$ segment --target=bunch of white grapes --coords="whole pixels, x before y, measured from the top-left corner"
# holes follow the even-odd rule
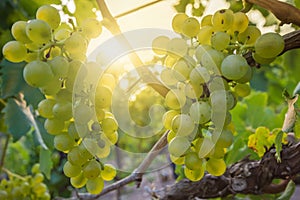
[[[272,62],[284,49],[284,40],[278,33],[267,33],[262,35],[258,28],[249,24],[248,16],[242,12],[234,12],[228,9],[217,10],[213,15],[204,16],[201,21],[184,13],[179,13],[175,15],[172,21],[173,30],[181,36],[171,39],[166,36],[159,36],[152,41],[152,48],[155,54],[163,58],[163,63],[166,67],[160,74],[161,81],[170,88],[165,98],[165,103],[169,110],[162,116],[165,129],[169,130],[168,137],[168,148],[172,162],[178,165],[183,165],[185,176],[192,181],[198,181],[203,177],[205,170],[212,175],[219,176],[225,172],[226,168],[224,157],[226,150],[233,142],[233,136],[234,128],[231,122],[230,110],[234,108],[238,99],[248,96],[251,90],[249,84],[252,77],[252,69],[243,56],[250,52],[257,63],[264,64]]]
[[[37,111],[40,116],[46,118],[44,126],[48,133],[54,136],[54,145],[56,149],[68,154],[68,159],[63,168],[65,175],[71,179],[71,183],[74,187],[79,188],[86,186],[87,191],[93,194],[101,193],[104,185],[104,181],[111,181],[116,175],[116,170],[114,166],[110,164],[104,164],[100,159],[109,156],[110,150],[110,146],[115,144],[118,139],[118,124],[109,109],[111,103],[112,93],[112,86],[115,80],[111,74],[104,74],[96,88],[93,88],[96,94],[97,102],[89,97],[75,102],[72,99],[74,86],[78,72],[82,73],[82,69],[85,69],[87,75],[91,64],[86,63],[86,52],[90,39],[98,37],[102,31],[102,27],[101,22],[94,18],[89,18],[84,20],[77,26],[73,23],[69,24],[61,22],[59,11],[55,8],[49,5],[44,5],[39,8],[36,13],[36,18],[28,21],[18,21],[13,24],[11,32],[15,40],[5,44],[2,50],[4,57],[9,61],[17,63],[25,61],[26,64],[23,70],[23,77],[27,84],[35,88],[39,88],[45,97],[38,105]],[[95,117],[93,113],[97,113]]]
[[[39,168],[39,164],[35,164],[31,169],[32,175],[28,175],[24,177],[14,174],[8,174],[9,179],[2,179],[0,182],[0,199],[7,200],[23,199],[40,200],[49,200],[51,199],[47,186],[43,183],[44,179],[44,175],[40,172]]]

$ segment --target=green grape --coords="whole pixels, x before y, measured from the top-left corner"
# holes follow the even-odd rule
[[[84,152],[84,150],[82,150],[79,146],[75,146],[75,147],[71,149],[68,153],[67,157],[69,162],[73,165],[77,166],[81,166],[85,163],[87,162],[88,158]],[[85,151],[87,151],[86,149]]]
[[[255,26],[248,26],[244,32],[238,34],[238,41],[244,44],[250,45],[254,44],[261,34],[261,31]]]
[[[81,104],[83,103],[80,104],[76,106],[75,105],[74,111],[74,115],[75,123],[82,124],[80,125],[86,124],[91,120],[93,115],[93,111],[91,107],[85,104]]]
[[[57,135],[54,138],[54,147],[58,150],[63,152],[68,151],[75,145],[75,141],[66,133],[61,134]]]
[[[207,51],[212,49],[212,47],[208,45],[204,45],[203,44],[199,45],[196,49],[195,54],[196,59],[197,57],[198,62],[200,62],[204,53],[207,52]]]
[[[114,179],[117,173],[116,169],[113,165],[109,164],[105,164],[104,167],[101,172],[101,178],[102,176],[103,180],[108,181],[110,181]]]
[[[67,101],[63,101],[61,102],[57,102],[53,107],[53,111],[52,109],[54,117],[63,121],[66,121],[72,118],[72,103]]]
[[[104,133],[108,140],[109,140],[111,146],[112,145],[113,145],[117,143],[118,141],[119,136],[117,131],[107,134],[108,133]]]
[[[225,148],[229,147],[233,142],[234,136],[233,138],[233,133],[229,130],[224,129],[221,133],[217,132],[213,132],[212,136],[212,140],[215,142],[218,147]]]
[[[196,37],[199,32],[200,28],[200,24],[198,20],[197,19],[193,17],[188,17],[190,18],[185,19],[182,25],[182,32],[185,36],[190,37]]]
[[[249,20],[246,14],[242,12],[236,12],[235,14],[234,12],[233,18],[233,22],[231,27],[229,31],[232,35],[236,32],[240,33],[244,32],[247,28],[249,23]]]
[[[178,58],[168,55],[167,55],[164,61],[164,66],[166,66],[168,68],[172,68],[172,66],[176,63],[177,59]]]
[[[211,105],[214,110],[219,110],[219,111],[226,108],[227,110],[231,110],[236,104],[236,99],[232,92],[231,91],[227,91],[223,90],[224,91],[215,91],[210,94],[210,101]],[[224,106],[225,103],[225,108]]]
[[[2,51],[3,56],[8,60],[16,63],[21,62],[25,60],[27,55],[27,50],[23,43],[22,43],[18,41],[9,41],[3,46]]]
[[[94,155],[101,159],[102,158],[106,158],[110,153],[110,141],[103,139],[103,137],[97,140],[90,138],[85,138],[84,143],[88,151],[92,153]]]
[[[211,44],[213,48],[220,51],[226,49],[230,42],[230,37],[227,33],[223,32],[217,32],[213,34],[211,38]]]
[[[102,191],[104,186],[104,182],[102,178],[100,177],[98,177],[94,179],[89,179],[86,184],[86,188],[89,193],[92,194],[98,194]]]
[[[251,89],[249,84],[238,84],[234,87],[234,91],[238,96],[243,97],[245,97],[249,95],[251,93]]]
[[[210,75],[208,71],[205,67],[197,66],[199,67],[195,67],[191,72],[189,76],[190,82],[195,85],[198,85],[206,83],[210,80]]]
[[[36,19],[42,20],[48,23],[52,29],[56,29],[59,25],[61,20],[60,17],[60,15],[57,9],[49,5],[43,5],[37,10],[36,15]]]
[[[170,130],[169,131],[167,136],[167,140],[169,144],[170,142],[176,135],[176,133],[174,131]]]
[[[34,184],[33,189],[32,189],[37,196],[40,196],[47,191],[47,186],[43,183],[37,183],[39,184]]]
[[[214,13],[213,17],[212,18],[212,23],[215,30],[220,31],[225,31],[229,29],[232,25],[233,24],[234,16],[233,11],[232,11],[228,9],[223,9]]]
[[[96,107],[95,108],[97,120],[98,122],[102,121],[105,117],[105,112],[102,108]]]
[[[109,73],[106,73],[102,74],[100,81],[99,79],[99,84],[103,86],[105,86],[112,90],[113,91],[115,87],[116,83],[115,77],[111,74]]]
[[[71,135],[69,136],[75,140],[73,141],[77,141],[81,138],[80,137],[77,130],[74,122],[71,122],[69,125],[68,130],[68,134]]]
[[[51,39],[52,31],[51,33],[51,28],[48,23],[42,20],[36,19],[29,21],[26,27],[26,33],[29,39],[35,43],[37,43],[41,44],[49,42]]]
[[[200,24],[201,28],[205,26],[212,26],[212,15],[207,15],[203,17]]]
[[[26,58],[23,60],[28,63],[34,61],[34,60],[38,60],[38,53],[36,52],[27,52]]]
[[[168,107],[172,109],[179,109],[183,107],[186,101],[186,97],[183,91],[177,89],[173,89],[168,92],[165,98],[165,102]]]
[[[56,31],[54,36],[55,40],[60,41],[64,40],[70,37],[71,33],[71,30],[70,30],[66,28],[62,28],[64,29],[59,29],[57,32]]]
[[[203,124],[209,121],[211,117],[211,105],[210,107],[209,103],[202,101],[197,101],[199,102],[194,102],[191,106],[189,112],[190,115],[192,120],[196,123]]]
[[[48,61],[49,65],[51,66],[52,72],[53,72],[55,76],[60,77],[66,77],[68,73],[69,66],[69,62],[68,61],[65,57],[61,56],[57,56],[52,59],[53,60]]]
[[[273,58],[277,56],[283,51],[285,44],[283,37],[277,33],[270,33],[272,32],[261,35],[257,40],[256,40],[254,48],[255,48],[255,53],[260,56],[264,58]]]
[[[182,33],[182,29],[184,21],[189,17],[184,13],[178,13],[173,17],[172,22],[172,26],[173,30],[177,33]]]
[[[170,40],[167,36],[159,36],[155,38],[152,42],[152,49],[155,54],[160,55],[166,55],[167,53],[167,46]]]
[[[165,112],[162,119],[164,127],[167,129],[171,129],[171,127],[172,121],[175,116],[179,114],[179,112],[175,110],[170,110],[166,112]]]
[[[185,159],[184,163],[187,168],[191,170],[200,170],[202,167],[203,162],[202,159],[199,158],[197,153],[195,152],[190,152],[185,155]]]
[[[100,83],[97,87],[95,97],[95,106],[101,108],[109,108],[112,102],[112,92],[108,87],[104,86],[101,86]]]
[[[224,54],[221,52],[214,49],[213,49],[206,51],[202,56],[200,63],[203,64],[201,65],[207,69],[207,70],[216,74],[218,74],[220,73],[219,70],[221,67],[222,62],[224,59]]]
[[[224,152],[224,147],[220,146],[222,147],[217,146],[220,144],[218,142],[214,147],[209,154],[209,157],[212,158],[220,159],[224,159],[225,151]]]
[[[240,55],[229,55],[224,59],[222,63],[221,68],[222,75],[226,78],[230,80],[237,80],[241,78],[246,74],[250,67],[247,62],[245,58]]]
[[[19,41],[23,43],[29,43],[32,41],[27,37],[26,32],[26,28],[27,22],[23,21],[19,21],[15,22],[12,26],[11,31],[12,34],[15,39],[15,40]]]
[[[174,76],[174,74],[173,70],[172,70],[168,68],[165,68],[161,71],[160,76],[160,77],[163,83],[169,86],[175,85],[178,81]]]
[[[40,172],[40,164],[39,163],[35,163],[32,167],[31,170],[32,174],[36,174]]]
[[[60,133],[61,133],[61,132],[64,128],[65,123],[62,120],[54,118],[50,118],[52,119],[46,119],[44,123],[44,127],[47,131],[48,133],[52,135],[56,135]]]
[[[53,78],[52,80],[48,82],[45,86],[41,87],[40,88],[41,92],[46,95],[53,96],[55,95],[61,90],[62,86],[62,81],[56,78]]]
[[[199,84],[195,84],[187,83],[185,86],[185,92],[186,96],[192,99],[196,99],[200,97],[202,95],[203,91],[203,86]]]
[[[88,179],[83,176],[83,173],[80,173],[79,175],[75,177],[71,177],[70,180],[72,186],[76,188],[82,188],[87,183]]]
[[[192,181],[198,181],[202,179],[204,175],[204,168],[202,167],[199,169],[195,170],[191,170],[186,167],[184,169],[184,173],[186,177],[187,178]]]
[[[201,27],[197,36],[198,42],[203,45],[211,45],[211,38],[215,30],[214,29],[212,26],[203,26],[205,27]]]
[[[187,136],[191,133],[192,133],[194,127],[194,123],[190,116],[186,114],[178,114],[180,115],[176,115],[172,120],[171,127],[172,127],[172,131],[176,132],[176,135],[179,136]]]
[[[86,163],[83,169],[83,174],[86,178],[91,179],[93,179],[99,176],[101,172],[101,166],[99,162],[95,160],[90,160],[92,161],[88,161],[87,165]]]
[[[228,82],[224,79],[221,77],[215,77],[209,82],[208,87],[208,88],[210,92],[211,93],[215,91],[222,90],[220,91],[227,90],[229,89]]]
[[[25,66],[23,72],[23,76],[28,85],[35,87],[42,87],[46,85],[50,81],[54,78],[51,68],[48,63],[41,61],[37,60],[29,63]]]
[[[56,101],[52,99],[43,99],[43,100],[39,102],[37,110],[38,110],[40,116],[44,117],[45,118],[51,118],[53,117],[53,113],[52,111],[53,107],[56,103]]]
[[[273,62],[276,58],[277,57],[270,58],[266,58],[262,57],[258,54],[256,53],[252,53],[252,56],[255,61],[256,62],[260,64],[269,64]]]
[[[237,80],[236,81],[236,82],[241,83],[246,83],[248,82],[252,79],[253,75],[253,71],[251,67],[250,67],[245,75],[241,78]]]
[[[181,38],[174,38],[170,40],[167,46],[167,51],[169,55],[176,58],[181,57],[182,57],[186,54],[188,50],[188,46],[185,40]]]
[[[86,18],[88,19],[84,19],[80,27],[82,32],[80,32],[88,38],[95,38],[99,36],[102,32],[102,26],[101,22],[94,18]]]
[[[33,180],[34,183],[39,183],[43,182],[44,178],[44,177],[42,173],[36,173],[32,180]]]
[[[214,176],[221,176],[226,170],[226,165],[223,159],[209,158],[209,159],[206,164],[206,168],[207,172]]]
[[[70,37],[65,40],[64,48],[71,54],[76,54],[81,53],[86,51],[87,47],[87,42],[85,38],[78,32],[73,32]]]
[[[104,133],[110,133],[114,132],[118,130],[118,124],[115,118],[111,117],[106,117],[108,118],[104,118],[101,122],[101,126]]]
[[[182,136],[175,136],[170,142],[168,148],[170,154],[176,157],[178,157],[183,156],[188,149],[189,149],[191,144],[187,138],[188,137]]]
[[[181,59],[180,59],[173,65],[172,70],[173,68],[173,74],[176,79],[180,81],[184,81],[187,80],[192,69],[192,68],[185,60]]]

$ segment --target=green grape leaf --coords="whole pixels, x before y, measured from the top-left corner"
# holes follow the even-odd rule
[[[296,186],[294,182],[292,181],[294,180],[290,180],[285,189],[285,191],[275,200],[290,200],[292,196],[294,193]]]
[[[51,151],[49,150],[47,150],[43,148],[40,149],[40,153],[39,160],[41,173],[42,171],[49,180],[51,175],[51,170],[53,167],[53,163],[51,157]]]
[[[300,8],[300,0],[295,0],[293,1],[295,6],[298,8]]]
[[[31,130],[31,123],[32,121],[29,109],[26,105],[26,102],[21,98],[22,99],[8,98],[6,106],[3,110],[3,111],[5,115],[5,124],[7,125],[9,133],[11,133],[13,137],[13,141],[15,142],[17,141],[23,136]]]
[[[25,65],[25,63],[12,63],[6,60],[3,60],[0,64],[1,68],[0,73],[1,73],[2,81],[1,94],[2,98],[7,98],[13,96],[17,96],[19,92],[24,94],[24,98],[28,104],[32,105],[35,109],[36,108],[38,104],[44,97],[40,90],[36,88],[34,88],[28,85],[25,81],[23,77],[23,69]]]
[[[282,145],[283,131],[279,131],[281,130],[277,131],[277,133],[274,133],[272,134],[276,134],[275,142],[275,146],[276,150],[275,156],[277,160],[277,162],[281,162],[281,160],[280,153],[282,149]]]

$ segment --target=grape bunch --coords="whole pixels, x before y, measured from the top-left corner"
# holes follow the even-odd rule
[[[43,183],[44,177],[42,173],[40,172],[39,168],[39,164],[34,164],[31,170],[32,171],[32,175],[28,175],[24,177],[11,173],[12,172],[8,173],[8,179],[2,179],[0,182],[0,199],[10,200],[19,199],[43,200],[50,200],[51,198],[47,188],[46,184]]]
[[[44,127],[48,133],[54,136],[54,147],[58,150],[68,154],[68,159],[64,166],[63,170],[66,176],[71,178],[71,184],[76,188],[80,188],[86,186],[87,191],[93,194],[100,193],[104,185],[104,181],[111,181],[116,175],[116,170],[114,166],[110,164],[104,164],[101,159],[107,157],[110,153],[110,146],[115,144],[118,139],[118,125],[112,113],[109,112],[109,107],[111,103],[112,91],[111,91],[115,81],[113,75],[108,73],[103,74],[96,88],[83,89],[82,94],[78,94],[83,98],[72,101],[74,87],[78,73],[83,77],[88,76],[91,70],[97,68],[91,63],[86,63],[86,51],[90,40],[99,36],[102,31],[102,27],[101,22],[94,18],[87,18],[76,25],[74,21],[71,23],[61,22],[59,11],[55,8],[48,5],[44,5],[39,8],[36,13],[36,18],[28,21],[18,21],[13,24],[11,32],[15,40],[5,44],[2,50],[5,58],[12,62],[26,62],[23,72],[23,77],[27,84],[40,90],[44,94],[45,98],[38,105],[37,112],[40,116],[45,118]],[[94,92],[96,97],[91,97],[89,92]]]
[[[165,106],[170,109],[163,116],[164,129],[169,130],[167,138],[170,157],[173,163],[184,166],[185,177],[193,181],[199,180],[203,177],[205,170],[212,175],[219,176],[225,172],[226,168],[224,157],[226,150],[233,142],[233,135],[234,129],[231,119],[230,111],[235,107],[238,99],[248,96],[251,90],[249,82],[252,77],[253,69],[248,63],[244,56],[251,53],[255,61],[260,64],[267,64],[273,61],[284,49],[284,39],[277,33],[270,33],[262,34],[258,28],[249,24],[248,16],[242,12],[234,12],[228,9],[217,10],[213,15],[204,16],[200,21],[183,13],[176,14],[172,21],[172,29],[181,36],[174,38],[170,38],[166,36],[159,36],[153,40],[152,45],[153,52],[162,59],[162,63],[165,67],[160,74],[161,81],[170,89],[165,98]]]

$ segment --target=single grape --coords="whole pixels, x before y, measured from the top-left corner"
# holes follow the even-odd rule
[[[86,184],[86,188],[89,193],[92,194],[98,194],[102,191],[104,186],[104,182],[102,178],[100,177],[98,177],[94,179],[89,179]]]
[[[187,83],[185,86],[185,90],[184,90],[187,97],[191,98],[192,99],[198,99],[203,93],[203,86],[199,84],[195,84]]]
[[[46,119],[44,123],[44,128],[46,129],[48,133],[52,135],[56,135],[60,133],[63,129],[65,124],[64,121],[60,120],[61,119],[52,118],[50,119]]]
[[[11,32],[13,36],[15,39],[15,40],[19,41],[23,43],[29,43],[32,41],[27,37],[26,32],[26,30],[27,22],[23,21],[18,21],[16,22],[12,25]]]
[[[173,30],[177,33],[182,33],[182,29],[184,21],[189,17],[184,13],[178,13],[173,17],[172,22],[172,26]]]
[[[100,85],[108,87],[110,89],[112,90],[110,91],[113,91],[116,85],[116,81],[114,75],[109,73],[106,73],[102,74],[100,79],[99,82]]]
[[[64,121],[68,120],[72,118],[72,103],[67,101],[63,101],[61,102],[57,102],[53,107],[53,111],[52,109],[54,117],[63,121]]]
[[[221,176],[226,170],[226,165],[223,159],[209,158],[209,159],[206,164],[206,168],[207,172],[214,176]]]
[[[103,86],[99,84],[97,88],[96,87],[95,101],[96,107],[102,108],[106,108],[110,107],[110,106],[112,102],[112,92],[108,87],[104,86]]]
[[[226,49],[230,42],[230,37],[227,33],[223,32],[217,32],[213,34],[211,38],[211,44],[213,48],[220,51]]]
[[[87,162],[87,160],[92,156],[85,156],[90,154],[89,153],[86,149],[83,149],[83,148],[79,146],[76,146],[74,147],[69,151],[67,156],[68,160],[72,165],[81,166]],[[84,153],[85,152],[87,153]]]
[[[241,83],[246,83],[250,81],[252,79],[253,75],[253,70],[251,69],[254,69],[250,67],[245,75],[241,78],[237,80],[236,81],[236,82]]]
[[[170,40],[167,36],[159,36],[155,38],[152,42],[152,48],[153,52],[157,54],[158,55],[166,55],[167,53],[167,46]]]
[[[52,29],[56,29],[59,25],[61,20],[60,15],[57,9],[49,5],[42,5],[44,6],[39,7],[36,13],[36,19],[42,20],[48,23]]]
[[[191,117],[192,120],[196,123],[203,124],[209,121],[211,117],[211,107],[208,102],[203,101],[199,101],[194,103],[193,103],[190,108],[189,113]]]
[[[105,164],[103,169],[101,171],[101,178],[102,176],[103,180],[108,181],[110,181],[114,179],[117,173],[116,169],[113,165],[109,164]]]
[[[205,26],[212,26],[212,15],[207,15],[203,17],[200,24],[201,26],[201,28]]]
[[[43,100],[39,102],[37,110],[38,110],[40,116],[44,117],[45,118],[51,118],[53,117],[53,113],[52,111],[53,107],[56,103],[56,101],[52,99],[43,99]]]
[[[202,44],[200,45],[196,48],[195,55],[199,63],[201,61],[203,54],[209,50],[210,50],[213,48],[209,45],[204,45]]]
[[[174,38],[170,40],[167,46],[167,51],[169,55],[176,58],[181,57],[182,57],[186,54],[188,50],[188,46],[185,40],[181,38]]]
[[[72,186],[76,188],[82,188],[87,183],[88,179],[83,176],[83,173],[80,173],[79,175],[75,177],[71,177],[70,180]]]
[[[56,31],[54,36],[55,40],[61,41],[66,39],[70,37],[71,33],[71,30],[70,30],[66,28],[62,28],[64,29],[59,29],[57,32]]]
[[[198,85],[206,83],[210,80],[210,75],[208,71],[205,67],[199,66],[198,66],[193,69],[192,70],[189,76],[190,82],[195,85]]]
[[[68,61],[65,57],[61,56],[57,56],[52,59],[53,60],[48,61],[49,65],[51,66],[52,72],[53,72],[55,76],[60,77],[66,77],[68,73],[69,66],[69,62]]]
[[[255,61],[256,62],[260,64],[269,64],[273,62],[276,58],[277,57],[270,58],[266,58],[262,57],[258,54],[256,53],[252,53],[252,56]]]
[[[203,165],[200,169],[194,170],[190,170],[189,168],[185,167],[184,169],[184,173],[186,177],[187,178],[192,181],[198,181],[202,179],[204,175],[204,168]]]
[[[61,90],[62,86],[62,81],[57,78],[53,78],[52,80],[48,82],[45,86],[39,88],[43,94],[51,96],[54,96]]]
[[[41,44],[49,42],[51,39],[52,31],[51,33],[51,28],[48,23],[42,20],[36,19],[29,21],[26,27],[26,33],[29,39],[32,41],[36,43],[40,43]]]
[[[36,60],[27,64],[24,68],[23,72],[23,76],[28,85],[35,87],[42,87],[46,85],[50,81],[54,78],[54,76],[50,66],[45,62],[37,60]]]
[[[87,42],[85,38],[78,32],[73,32],[70,37],[65,40],[64,48],[71,54],[76,54],[81,53],[86,51],[87,47]]]
[[[74,109],[74,115],[75,123],[82,124],[86,124],[91,120],[93,115],[93,111],[91,107],[85,104],[81,104],[83,103],[80,104],[75,106]]]
[[[215,91],[222,90],[220,91],[227,90],[229,89],[228,82],[224,79],[221,77],[213,77],[208,84],[208,88],[210,92],[211,93]]]
[[[203,45],[211,45],[211,38],[215,30],[214,29],[212,26],[203,26],[205,27],[201,27],[197,36],[198,42]]]
[[[255,43],[257,39],[261,34],[261,31],[255,26],[248,26],[244,32],[238,34],[238,41],[244,44],[251,45]]]
[[[249,20],[246,14],[242,12],[236,12],[235,14],[234,12],[233,18],[233,22],[231,27],[229,31],[231,35],[235,34],[236,32],[240,33],[244,32],[247,28],[249,23]]]
[[[234,136],[233,138],[233,133],[229,130],[225,129],[221,131],[221,133],[216,131],[212,133],[212,139],[216,144],[218,147],[225,148],[229,147],[233,142]]]
[[[38,60],[38,56],[39,57],[37,52],[27,52],[26,58],[23,60],[28,63],[34,61],[34,60]]]
[[[255,48],[255,53],[260,56],[264,58],[273,58],[277,56],[283,51],[285,44],[283,37],[277,33],[273,33],[272,32],[261,35],[257,40],[256,40],[254,48]]]
[[[191,170],[200,170],[202,167],[203,162],[202,159],[199,158],[197,153],[195,152],[190,152],[185,155],[185,159],[184,163],[187,168]]]
[[[57,135],[54,138],[54,147],[58,150],[63,152],[68,151],[75,145],[75,141],[66,133],[61,134]]]
[[[168,68],[165,68],[161,71],[160,76],[160,77],[163,83],[169,86],[174,85],[179,81],[174,77],[174,73],[173,70],[172,70]]]
[[[186,114],[178,114],[180,115],[176,115],[172,120],[171,127],[172,127],[172,131],[176,132],[176,135],[179,136],[188,136],[193,131],[194,127],[194,123],[190,116]]]
[[[179,157],[185,154],[188,149],[189,149],[191,144],[187,138],[188,137],[182,136],[175,136],[170,142],[168,148],[169,152],[172,156]]]
[[[223,9],[215,12],[212,18],[212,23],[215,30],[220,31],[225,31],[229,29],[232,25],[234,18],[234,16],[233,11],[232,11],[228,9]]]
[[[250,67],[247,62],[245,58],[239,55],[228,55],[223,61],[221,67],[221,71],[223,76],[228,79],[233,80],[237,80],[241,78],[246,74]]]
[[[25,60],[27,56],[27,50],[23,43],[22,43],[18,41],[9,41],[3,46],[2,51],[3,56],[8,60],[16,63],[21,62]]]
[[[84,19],[80,27],[81,27],[82,34],[86,36],[88,38],[95,38],[99,36],[102,32],[102,23],[96,19],[94,18],[86,18],[88,19]]]
[[[83,174],[86,178],[91,179],[93,179],[99,176],[101,171],[101,166],[99,162],[95,160],[90,160],[92,161],[88,161],[87,165],[86,163],[83,169]]]
[[[221,67],[222,62],[224,59],[224,54],[221,52],[214,49],[212,49],[207,51],[203,54],[200,62],[203,67],[204,67],[209,71],[214,73],[215,74],[220,74],[219,70]]]
[[[111,133],[117,131],[118,129],[118,124],[115,118],[111,117],[106,117],[108,118],[104,118],[101,122],[101,125],[103,132],[107,134],[107,133]]]
[[[40,173],[36,173],[33,178],[32,181],[35,183],[39,183],[43,182],[44,178],[43,174],[39,172]]]
[[[31,170],[32,174],[36,174],[40,172],[40,164],[39,163],[35,163],[32,167]]]
[[[249,95],[251,93],[251,89],[249,84],[238,84],[234,87],[234,91],[238,96],[243,97],[245,97]]]
[[[171,124],[174,117],[179,114],[179,112],[175,110],[170,110],[166,112],[165,112],[162,119],[164,127],[167,129],[171,129]]]
[[[193,17],[190,17],[186,19],[185,20],[182,25],[182,32],[185,36],[190,37],[196,37],[199,32],[200,28],[200,24],[198,20],[197,19]]]
[[[173,68],[173,74],[176,79],[180,81],[184,81],[187,80],[192,69],[192,68],[184,59],[180,59],[173,65],[172,70]]]
[[[165,98],[165,102],[168,107],[172,109],[179,109],[183,107],[186,101],[186,97],[183,91],[177,89],[173,89],[168,92]]]

